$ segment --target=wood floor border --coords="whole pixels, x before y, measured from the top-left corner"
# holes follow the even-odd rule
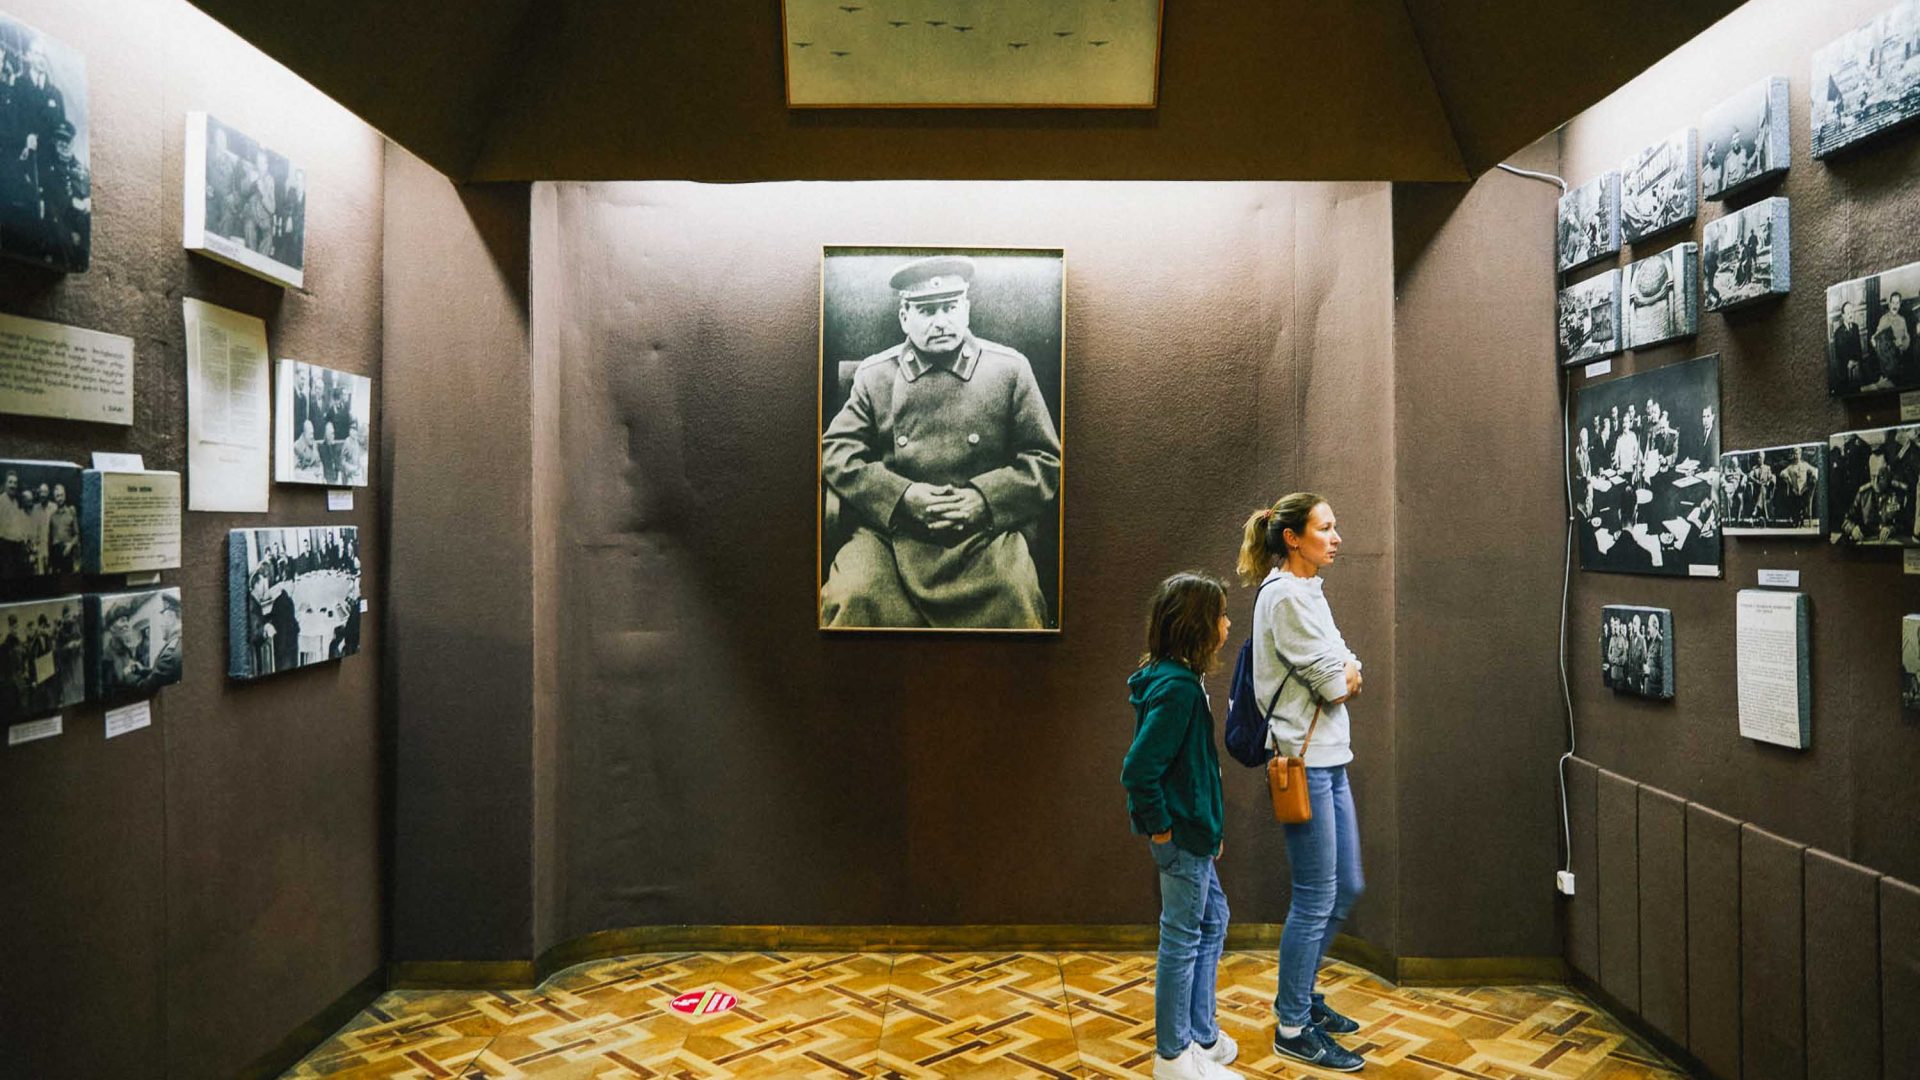
[[[377,968],[304,1024],[287,1035],[275,1048],[240,1070],[237,1080],[267,1080],[278,1077],[298,1063],[315,1048],[324,1043],[363,1010],[374,1003],[389,986],[389,971]]]

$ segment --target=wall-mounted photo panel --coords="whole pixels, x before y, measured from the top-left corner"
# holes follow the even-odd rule
[[[360,563],[355,526],[323,526],[233,530],[229,532],[228,572],[229,676],[239,679],[252,679],[358,653],[360,633]]]
[[[1604,685],[1617,693],[1664,700],[1674,698],[1674,648],[1672,615],[1670,609],[1624,605],[1607,605],[1602,608],[1601,644]]]
[[[1791,285],[1788,200],[1784,197],[1771,197],[1706,223],[1701,240],[1702,282],[1706,310],[1726,310],[1788,293]]]
[[[1637,349],[1695,334],[1698,329],[1698,247],[1687,241],[1660,253],[1629,264],[1623,276],[1622,303],[1627,347]]]
[[[1920,614],[1909,614],[1902,617],[1901,675],[1901,707],[1908,711],[1920,711]]]
[[[1619,213],[1620,175],[1617,171],[1609,171],[1560,197],[1558,207],[1558,269],[1564,272],[1618,252],[1621,246]]]
[[[188,113],[185,144],[184,247],[267,280],[295,287],[303,286],[306,177],[303,169],[255,139],[203,112]]]
[[[1835,397],[1920,388],[1920,276],[1920,263],[1913,263],[1831,286],[1826,292],[1828,375],[1829,393]]]
[[[1560,361],[1563,366],[1575,366],[1618,353],[1622,350],[1621,305],[1622,271],[1615,269],[1559,290],[1557,307],[1557,332]]]
[[[85,596],[87,634],[93,649],[87,693],[94,699],[109,701],[148,696],[160,688],[180,681],[182,669],[181,590],[175,587],[90,595]]]
[[[372,390],[371,378],[290,359],[278,361],[274,441],[275,481],[283,483],[305,483],[338,487],[367,485]]]
[[[1720,516],[1726,535],[1822,536],[1827,533],[1827,443],[1811,443],[1723,453],[1720,460]]]
[[[75,594],[40,600],[0,604],[0,724],[57,711],[86,699],[83,596]]]
[[[1829,535],[1831,542],[1876,546],[1920,546],[1920,535],[1916,535],[1914,491],[1920,480],[1920,424],[1836,433],[1829,438]]]
[[[0,459],[0,552],[0,581],[78,573],[81,568],[81,467],[65,462]]]
[[[5,123],[0,123],[0,255],[63,272],[85,272],[90,264],[92,191],[88,89],[84,58],[78,51],[5,14],[0,14],[0,76],[6,83]]]
[[[1897,4],[1813,53],[1811,60],[1811,101],[1812,157],[1821,159],[1859,140],[1906,123],[1920,113],[1920,65],[1911,61],[1920,51],[1920,3],[1908,0]]]
[[[1721,572],[1721,536],[1715,477],[1720,455],[1718,354],[1583,386],[1578,393],[1572,447],[1581,570],[1717,578]]]
[[[1622,166],[1620,195],[1622,240],[1630,244],[1695,218],[1698,206],[1697,160],[1698,156],[1697,133],[1694,128],[1686,128],[1631,155]]]
[[[1700,174],[1703,197],[1716,200],[1747,189],[1785,173],[1790,166],[1789,80],[1781,75],[1755,82],[1704,115],[1701,126],[1702,154]]]
[[[1802,750],[1810,746],[1811,683],[1810,666],[1810,611],[1806,594],[1766,589],[1743,589],[1737,594],[1736,611],[1737,699],[1740,735],[1750,739]]]
[[[181,476],[178,472],[147,470],[142,471],[86,470],[82,475],[81,512],[81,559],[83,571],[90,574],[137,573],[180,567],[181,563]]]

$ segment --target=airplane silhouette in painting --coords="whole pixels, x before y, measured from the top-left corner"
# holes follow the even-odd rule
[[[854,5],[839,5],[839,9],[849,14],[864,10],[864,6]]]
[[[895,28],[902,28],[909,25],[909,21],[903,21],[889,20],[889,25]]]
[[[792,43],[797,48],[803,49],[811,46],[814,42],[806,41],[796,41]]]
[[[974,27],[970,25],[955,25],[953,28],[957,31],[963,33],[970,32]]]
[[[1110,42],[1107,40],[1090,40],[1088,43],[1092,46],[1097,48],[1105,45]]]
[[[946,21],[942,20],[927,20],[927,25],[934,27],[939,27],[947,25]]]
[[[1008,47],[1013,50],[1019,50],[1027,47],[1029,43],[1023,41],[1021,42],[1009,42]]]
[[[1075,32],[1071,31],[1054,31],[1053,35],[1058,38],[1065,38],[1071,36]]]
[[[849,51],[830,50],[831,54],[832,55],[837,58],[843,58],[851,54]]]

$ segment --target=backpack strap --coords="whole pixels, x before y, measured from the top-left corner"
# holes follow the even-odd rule
[[[1285,656],[1279,656],[1287,667],[1287,672],[1271,697],[1262,719],[1270,724],[1272,714],[1277,706],[1277,700],[1295,673],[1295,666],[1286,660]],[[1256,606],[1258,602],[1260,592],[1264,591],[1265,587],[1277,579],[1271,578],[1261,584],[1256,593]]]

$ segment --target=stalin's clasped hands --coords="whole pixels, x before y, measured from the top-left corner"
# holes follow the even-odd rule
[[[936,485],[924,483],[913,483],[905,490],[901,505],[906,516],[926,529],[931,537],[942,540],[961,539],[983,530],[990,522],[991,514],[983,495],[971,486]]]

